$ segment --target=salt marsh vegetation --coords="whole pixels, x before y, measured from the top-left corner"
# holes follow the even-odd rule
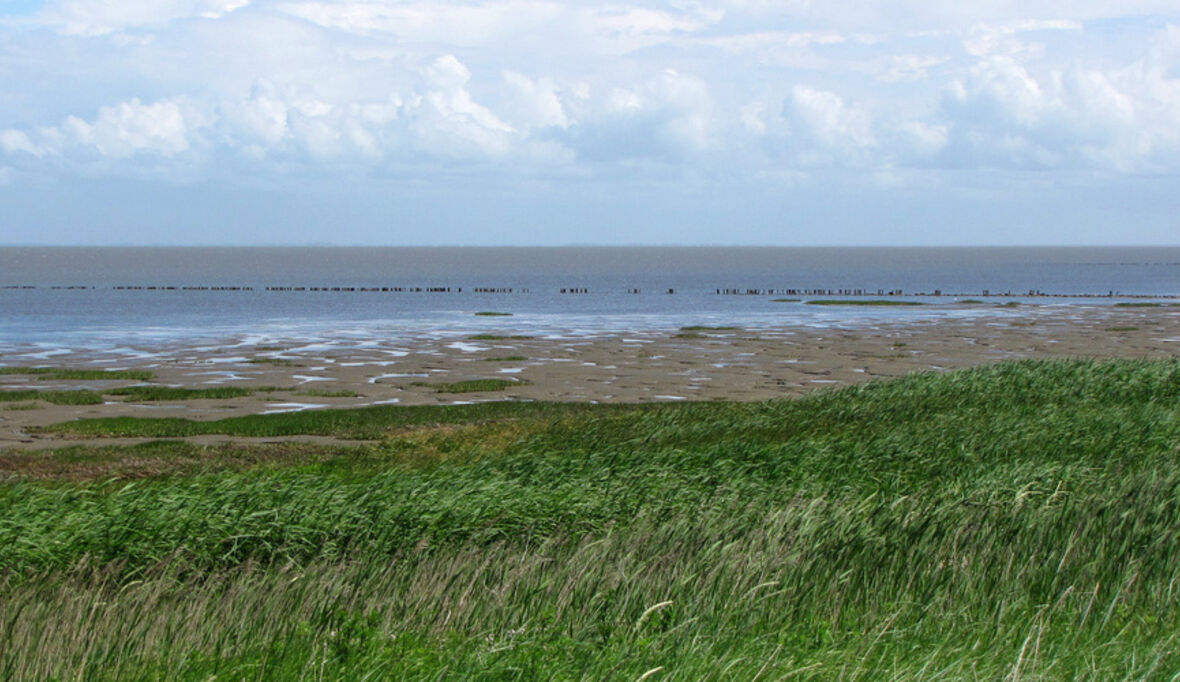
[[[955,372],[928,373],[768,402],[611,405],[500,402],[450,407],[378,407],[245,417],[208,422],[173,419],[80,420],[52,427],[62,433],[174,438],[201,433],[260,435],[315,434],[368,440],[348,447],[300,444],[205,446],[172,440],[11,456],[0,460],[0,675],[7,679],[479,679],[930,679],[1166,679],[1180,669],[1180,449],[1180,360],[1070,361],[1021,361]]]

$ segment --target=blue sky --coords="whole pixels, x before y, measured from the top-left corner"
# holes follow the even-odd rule
[[[2,0],[0,3],[0,16],[26,16],[34,13],[42,7],[43,3],[41,0]]]
[[[1022,244],[1179,244],[1180,240],[1180,9],[1174,0],[1036,0],[978,3],[726,0],[719,2],[619,2],[356,0],[0,0],[0,243],[13,244]]]

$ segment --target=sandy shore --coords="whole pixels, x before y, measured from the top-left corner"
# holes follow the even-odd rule
[[[117,368],[154,371],[153,385],[193,387],[233,386],[263,390],[235,399],[146,402],[130,402],[109,395],[104,405],[60,406],[44,402],[0,403],[0,450],[56,447],[75,442],[27,432],[28,428],[80,418],[120,416],[214,419],[237,415],[382,404],[449,404],[493,400],[537,400],[607,402],[702,400],[759,400],[920,371],[937,371],[1021,358],[1064,357],[1167,357],[1180,355],[1180,307],[1118,308],[1110,306],[1029,306],[1013,316],[954,319],[859,328],[704,329],[571,338],[528,338],[528,330],[502,332],[503,338],[441,338],[386,344],[376,342],[363,348],[240,346],[195,349],[173,348],[166,352],[119,359]],[[0,389],[108,389],[137,383],[130,381],[42,381],[33,375],[0,375]],[[503,379],[514,383],[502,391],[455,393],[437,391],[437,384],[477,379]],[[69,355],[33,361],[3,358],[9,364],[88,368],[105,367],[95,356]]]

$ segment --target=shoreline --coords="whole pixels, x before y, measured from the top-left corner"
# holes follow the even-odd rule
[[[863,326],[745,328],[705,327],[560,337],[532,336],[526,324],[515,330],[509,317],[500,328],[466,335],[455,333],[385,341],[374,339],[347,347],[318,343],[271,345],[260,338],[253,343],[178,345],[151,352],[129,350],[118,359],[99,351],[52,354],[37,358],[4,355],[5,365],[147,370],[155,374],[149,385],[191,388],[237,387],[252,392],[234,398],[143,401],[104,394],[104,404],[71,406],[38,401],[0,402],[0,451],[42,449],[78,444],[115,444],[113,439],[78,440],[28,433],[25,429],[81,418],[125,416],[210,420],[243,415],[379,405],[439,405],[504,400],[623,403],[699,400],[758,401],[921,371],[940,371],[1023,358],[1082,357],[1173,357],[1180,353],[1180,308],[1053,307],[1028,306],[1011,315],[882,321]],[[44,380],[35,375],[2,374],[0,390],[90,390],[98,393],[141,383],[133,380]],[[454,392],[439,385],[483,381],[505,381],[505,389]],[[202,436],[200,443],[240,442],[248,439]]]

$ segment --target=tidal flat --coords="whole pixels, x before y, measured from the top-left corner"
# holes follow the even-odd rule
[[[0,401],[34,407],[0,413],[0,449],[45,449],[85,441],[45,427],[67,421],[130,417],[210,421],[261,414],[390,405],[441,405],[490,401],[616,403],[687,401],[758,401],[925,371],[937,372],[1023,358],[1090,357],[1166,358],[1175,356],[1180,345],[1180,307],[1137,308],[1108,305],[1028,306],[976,316],[965,306],[960,317],[841,326],[791,326],[747,328],[721,320],[689,319],[670,329],[594,334],[538,334],[525,323],[507,317],[490,331],[392,339],[376,337],[351,344],[308,343],[299,339],[238,341],[194,347],[183,345],[106,352],[82,351],[59,354],[46,361],[9,352],[0,358]]]

